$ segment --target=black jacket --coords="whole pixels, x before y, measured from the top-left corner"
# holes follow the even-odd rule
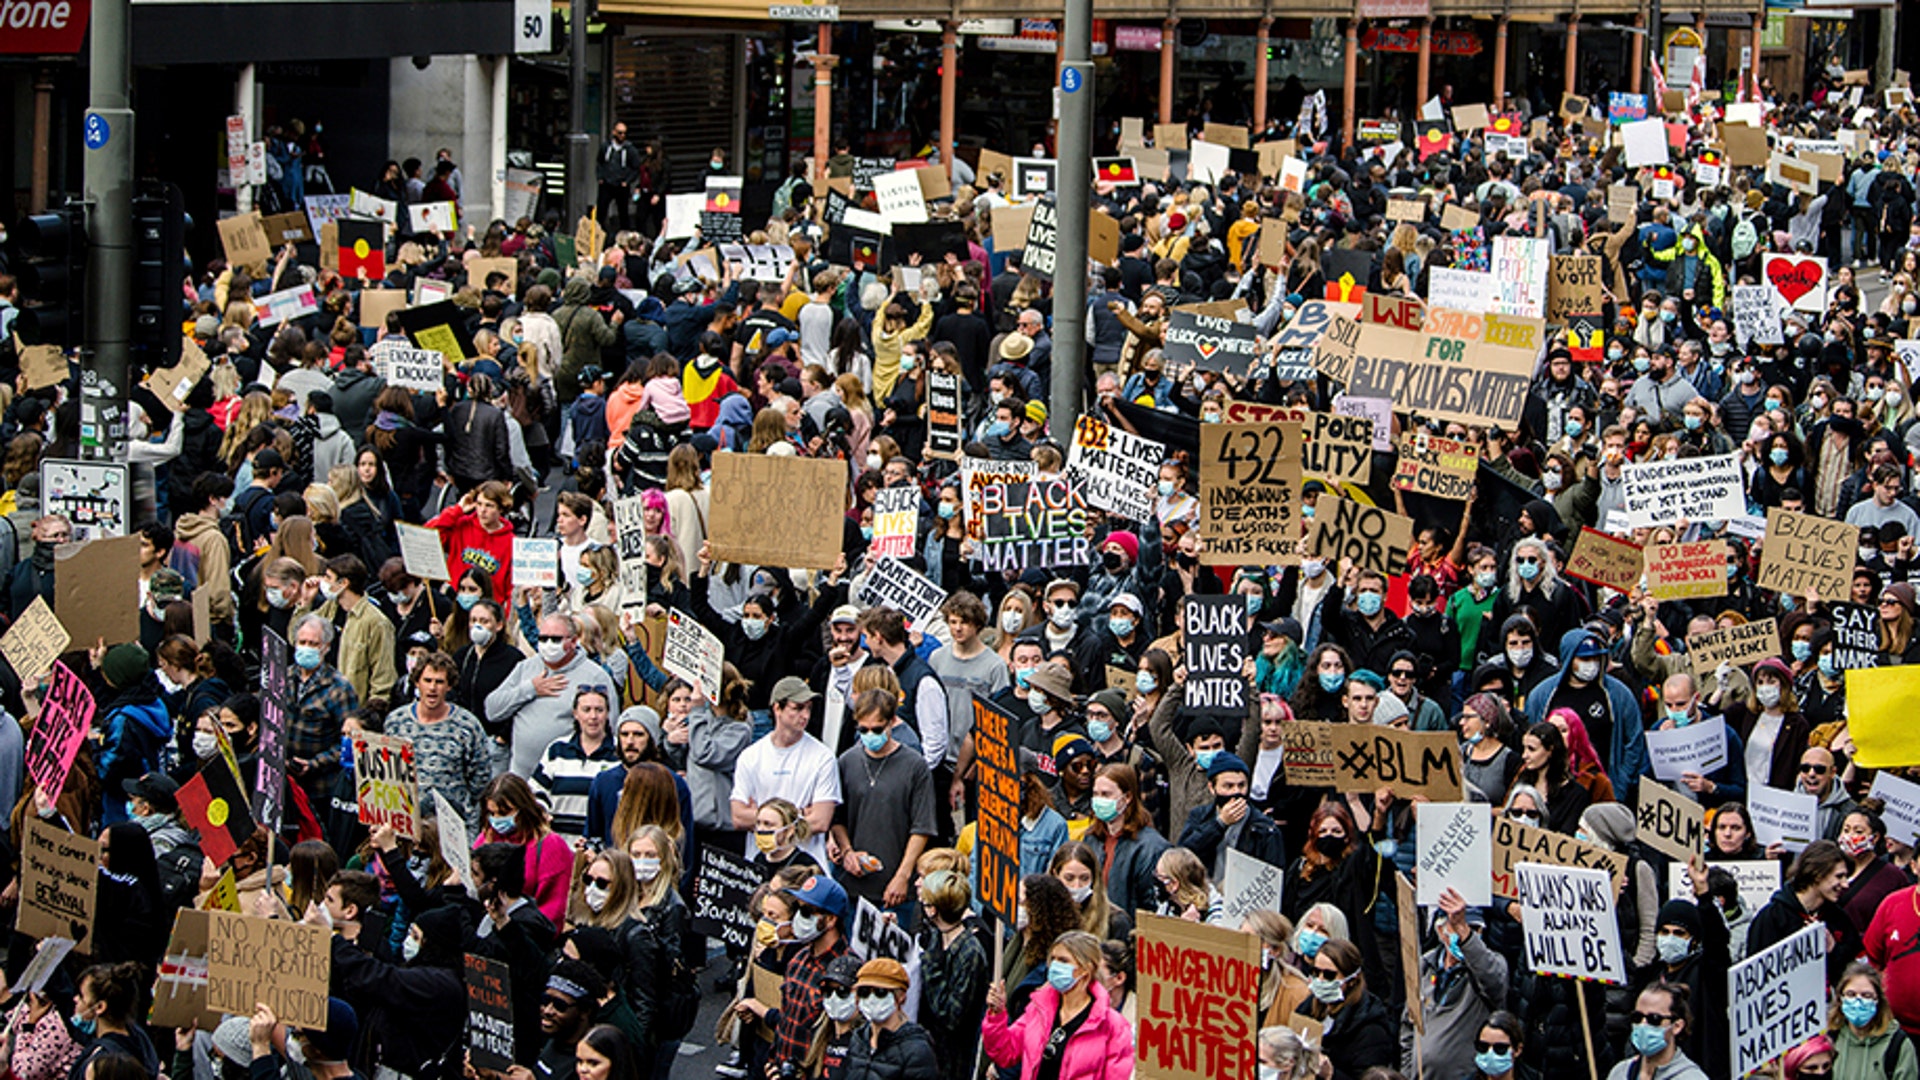
[[[448,409],[444,427],[447,444],[447,471],[458,481],[469,484],[492,480],[509,480],[514,476],[507,428],[508,418],[502,410],[492,405],[466,400]]]
[[[1321,1049],[1323,1054],[1331,1063],[1335,1080],[1355,1080],[1375,1066],[1395,1068],[1399,1054],[1394,1022],[1383,1003],[1369,990],[1343,1009],[1324,1036]],[[1310,1015],[1315,1002],[1311,998],[1296,1009],[1298,1015]]]
[[[1286,864],[1284,843],[1278,826],[1265,812],[1249,804],[1248,816],[1244,819],[1233,849],[1277,868],[1285,869]],[[1227,830],[1220,820],[1213,805],[1201,805],[1191,809],[1179,835],[1178,845],[1192,851],[1211,872],[1221,857],[1219,849]]]
[[[1781,887],[1754,916],[1748,927],[1746,956],[1752,956],[1798,932],[1817,920],[1824,923],[1837,940],[1828,951],[1828,983],[1837,982],[1847,965],[1862,952],[1861,932],[1855,926],[1842,905],[1835,903],[1824,904],[1817,912],[1808,913],[1791,888]]]
[[[683,954],[689,919],[687,908],[677,893],[669,890],[663,903],[640,910],[622,931],[621,943],[626,960],[625,993],[639,1027],[645,1033],[649,1045],[643,1049],[642,1061],[665,1041],[659,1029],[661,1011],[665,1003],[676,955]]]
[[[376,1060],[418,1080],[442,1077],[446,1072],[425,1069],[464,1041],[467,1010],[465,987],[460,972],[452,966],[409,965],[397,966],[382,962],[336,935],[332,940],[332,991],[354,1006],[360,1017],[363,1041]],[[459,1056],[455,1055],[453,1073],[457,1076]]]
[[[895,1030],[880,1030],[875,1046],[868,1030],[857,1030],[851,1043],[844,1074],[845,1080],[936,1080],[939,1074],[937,1058],[931,1040],[923,1027],[910,1021]]]

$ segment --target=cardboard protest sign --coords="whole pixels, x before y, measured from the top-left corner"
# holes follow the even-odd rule
[[[1258,424],[1202,424],[1200,432],[1200,533],[1206,545],[1200,559],[1206,565],[1297,565],[1300,555],[1300,531],[1297,513],[1301,476],[1301,428],[1298,422],[1276,421]]]
[[[1616,225],[1626,225],[1634,222],[1639,198],[1638,188],[1634,186],[1614,184],[1609,187],[1607,193],[1607,211],[1608,223]]]
[[[72,527],[72,537],[77,541],[126,536],[130,532],[131,486],[128,464],[120,463],[48,458],[40,463],[41,513],[66,517]]]
[[[1492,838],[1490,808],[1486,803],[1425,803],[1416,804],[1418,848],[1417,854],[1418,904],[1430,906],[1438,905],[1441,894],[1450,889],[1459,894],[1467,905],[1477,907],[1491,904]]]
[[[1314,357],[1317,370],[1345,384],[1348,396],[1390,399],[1398,409],[1468,424],[1515,425],[1523,411],[1538,349],[1512,346],[1509,341],[1525,342],[1535,335],[1538,322],[1505,321],[1430,308],[1426,332],[1408,331],[1381,325],[1337,320],[1321,340]],[[1482,334],[1480,341],[1467,335]]]
[[[1247,658],[1248,616],[1246,604],[1236,596],[1210,596],[1190,595],[1183,598],[1181,610],[1182,654],[1187,674],[1183,711],[1195,715],[1245,718],[1248,706],[1247,681],[1243,673]]]
[[[1226,863],[1221,885],[1226,926],[1237,927],[1249,912],[1261,910],[1280,912],[1282,904],[1283,870],[1229,847],[1225,852]]]
[[[1699,802],[1681,796],[1664,784],[1643,779],[1638,788],[1638,802],[1636,814],[1637,836],[1640,842],[1682,863],[1704,854],[1706,841],[1704,809]]]
[[[1716,629],[1710,632],[1691,634],[1686,638],[1687,655],[1692,673],[1701,676],[1715,671],[1722,662],[1742,668],[1779,652],[1779,636],[1777,619],[1770,617],[1764,620]]]
[[[1067,476],[1088,506],[1136,521],[1144,521],[1153,514],[1159,466],[1166,456],[1166,446],[1115,427],[1091,415],[1083,414],[1077,420],[1067,462]]]
[[[331,933],[323,928],[288,920],[272,920],[224,912],[209,912],[208,1008],[228,1013],[250,1015],[257,1004],[266,1003],[284,1024],[323,1030],[327,1023],[328,982],[331,968]]]
[[[1762,273],[1781,300],[1794,310],[1820,315],[1826,308],[1829,278],[1826,258],[1817,256],[1781,254],[1769,254],[1763,257]]]
[[[1422,974],[1419,961],[1420,943],[1418,905],[1413,887],[1405,875],[1396,869],[1394,873],[1400,966],[1402,971],[1403,987],[1410,1021],[1417,1036],[1424,1036],[1425,1008],[1421,995]]]
[[[1252,325],[1232,319],[1200,314],[1176,308],[1170,314],[1165,332],[1163,353],[1166,363],[1173,365],[1192,365],[1202,370],[1221,372],[1244,377],[1258,355],[1257,329]]]
[[[1314,377],[1313,358],[1315,348],[1336,316],[1354,320],[1359,314],[1359,305],[1314,298],[1304,300],[1288,323],[1274,332],[1267,341],[1272,376],[1277,379],[1305,380]],[[1229,422],[1244,422],[1246,418],[1228,417]],[[1236,401],[1228,405],[1242,404]]]
[[[70,374],[69,363],[63,351],[57,345],[33,345],[29,346],[17,346],[21,373],[26,381],[26,389],[30,391],[59,385],[67,380]]]
[[[842,555],[842,526],[847,496],[846,466],[835,460],[747,454],[721,454],[714,461],[709,513],[710,552],[715,560],[746,565],[830,570]]]
[[[919,182],[912,171],[896,171],[875,174],[872,181],[878,212],[890,222],[916,224],[927,220],[926,206]]]
[[[1732,518],[1746,512],[1744,481],[1737,452],[1722,455],[1625,464],[1623,470],[1625,510],[1629,524],[1636,528],[1675,525],[1684,520],[1691,523]]]
[[[57,658],[68,649],[71,638],[43,597],[36,595],[33,601],[0,639],[0,650],[22,684],[31,685],[47,672]]]
[[[560,565],[559,540],[551,538],[529,538],[515,537],[512,543],[512,583],[514,588],[557,588],[561,585],[559,577]]]
[[[676,610],[668,611],[668,629],[663,667],[670,673],[685,679],[700,690],[711,705],[718,705],[725,648],[718,638],[691,616]]]
[[[272,256],[273,246],[269,243],[260,214],[256,210],[220,219],[217,223],[217,229],[227,261],[233,266],[254,269],[262,269]]]
[[[1731,1075],[1741,1078],[1774,1062],[1792,1048],[1825,1031],[1828,1012],[1826,968],[1829,930],[1824,923],[1816,922],[1734,965],[1728,972],[1728,1000],[1731,1004]]]
[[[100,842],[41,821],[37,815],[25,815],[25,835],[19,849],[20,867],[19,906],[15,930],[31,939],[57,936],[71,939],[86,952],[93,952],[92,932],[99,875]]]
[[[1899,778],[1889,771],[1881,770],[1876,772],[1870,795],[1881,800],[1883,804],[1882,817],[1887,826],[1889,839],[1912,846],[1920,836],[1920,784]]]
[[[873,538],[868,551],[877,558],[908,558],[914,555],[920,504],[922,496],[917,486],[910,485],[897,488],[883,488],[875,492],[873,508]]]
[[[148,1023],[157,1027],[196,1027],[210,1032],[224,1019],[224,1015],[207,1008],[207,984],[208,912],[193,908],[183,908],[175,911],[171,935],[157,973]]]
[[[1583,527],[1569,555],[1565,571],[1568,576],[1623,592],[1636,588],[1643,569],[1643,550],[1639,546],[1588,527]]]
[[[1257,1063],[1255,1041],[1249,1036],[1258,1028],[1259,940],[1256,936],[1209,925],[1142,913],[1137,916],[1138,1035],[1136,1041],[1136,1073],[1146,1080],[1209,1080],[1251,1076]]]
[[[366,732],[354,736],[354,767],[359,821],[370,826],[389,825],[400,835],[416,841],[419,837],[419,784],[412,740]]]
[[[1452,125],[1456,131],[1465,132],[1479,131],[1487,127],[1489,122],[1489,110],[1485,104],[1453,105],[1450,110]]]
[[[1008,714],[976,695],[973,699],[973,735],[978,765],[978,823],[975,847],[980,903],[1003,926],[1012,927],[1016,920],[1020,872],[1021,780],[1013,742],[1014,719]]]
[[[1419,223],[1425,219],[1427,207],[1422,199],[1389,199],[1387,207],[1386,220],[1393,222]]]
[[[1059,225],[1056,202],[1050,198],[1041,198],[1034,203],[1024,241],[1021,258],[1021,270],[1049,280],[1053,277],[1057,260]]]
[[[1333,748],[1333,724],[1313,721],[1290,721],[1283,726],[1283,768],[1287,785],[1331,788],[1334,782],[1335,762]]]
[[[1336,566],[1344,559],[1351,559],[1357,567],[1376,571],[1390,577],[1405,573],[1414,530],[1412,519],[1382,509],[1325,493],[1317,500],[1312,550],[1330,566]]]
[[[1827,605],[1827,611],[1832,619],[1834,662],[1839,670],[1849,670],[1878,667],[1881,663],[1880,621],[1876,608],[1852,603],[1832,603]]]
[[[1817,797],[1800,791],[1784,792],[1763,784],[1755,784],[1749,789],[1749,804],[1756,841],[1763,847],[1779,842],[1788,850],[1796,853],[1820,836],[1817,827]]]
[[[1562,323],[1574,315],[1598,313],[1604,308],[1602,260],[1599,256],[1555,256],[1551,257],[1547,308],[1544,316],[1549,322]]]
[[[1765,345],[1781,344],[1783,340],[1782,313],[1778,295],[1769,284],[1736,284],[1732,286],[1731,302],[1736,338],[1742,349],[1755,342]]]
[[[1396,489],[1457,501],[1465,500],[1471,495],[1479,463],[1479,449],[1475,444],[1433,435],[1422,429],[1411,435],[1403,434],[1395,443],[1398,455],[1393,485]]]
[[[690,908],[691,926],[695,933],[722,938],[731,947],[746,949],[752,945],[756,922],[748,909],[752,896],[762,882],[752,863],[739,855],[711,845],[702,845]]]
[[[91,729],[96,709],[94,698],[84,682],[63,663],[52,664],[52,676],[38,716],[27,739],[25,763],[29,779],[51,802],[58,799],[80,748]]]
[[[1645,550],[1648,594],[1659,600],[1704,598],[1727,595],[1727,562],[1728,546],[1726,540],[1708,540],[1649,546]]]
[[[927,453],[929,457],[954,460],[960,456],[962,444],[962,428],[959,376],[955,373],[930,371],[928,377]]]
[[[1299,422],[1302,426],[1302,470],[1304,475],[1334,484],[1350,483],[1365,486],[1371,481],[1374,440],[1374,423],[1369,417],[1341,415],[1295,407],[1268,406],[1234,399],[1226,403],[1222,419],[1227,423],[1258,423],[1277,420]]]
[[[1449,232],[1459,232],[1471,230],[1479,225],[1479,216],[1476,212],[1450,202],[1443,207],[1441,222],[1442,229]]]
[[[1334,764],[1331,782],[1336,791],[1374,791],[1383,786],[1392,786],[1398,796],[1407,799],[1419,794],[1434,802],[1460,802],[1464,797],[1458,739],[1449,732],[1418,732],[1377,725],[1369,726],[1331,724],[1327,733],[1330,738]]]
[[[1726,765],[1728,758],[1725,721],[1716,718],[1679,727],[1649,729],[1645,734],[1652,774],[1660,780],[1679,781],[1688,773],[1705,776]]]
[[[140,633],[138,596],[139,536],[120,536],[63,545],[56,550],[54,609],[74,641],[89,645],[101,640],[108,645],[138,640]]]
[[[1771,507],[1767,512],[1767,526],[1756,583],[1761,587],[1805,598],[1811,589],[1824,598],[1848,596],[1860,528],[1846,523]]]
[[[1089,511],[1077,488],[1065,477],[989,483],[979,488],[982,534],[975,556],[981,568],[990,571],[1082,565],[1091,559],[1091,542],[1085,531]]]
[[[1517,898],[1521,904],[1527,968],[1538,974],[1569,977],[1618,985],[1626,983],[1618,923],[1614,911],[1614,891],[1605,871],[1522,862],[1516,869]]]
[[[1493,839],[1492,890],[1496,897],[1517,898],[1516,869],[1522,862],[1597,869],[1610,873],[1616,892],[1624,886],[1627,861],[1625,856],[1561,833],[1526,825],[1504,816],[1495,816],[1492,821]]]
[[[468,1059],[475,1068],[502,1071],[514,1066],[514,1022],[510,972],[507,962],[467,952],[464,956],[464,975],[467,1003],[467,1037]]]
[[[1153,127],[1153,136],[1155,147],[1162,150],[1188,150],[1187,126],[1183,123],[1156,123]]]
[[[440,852],[444,860],[454,871],[469,895],[477,897],[478,890],[474,883],[470,865],[472,846],[469,842],[465,819],[443,794],[435,790],[432,795]]]

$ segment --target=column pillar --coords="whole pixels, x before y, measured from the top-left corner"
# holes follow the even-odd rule
[[[1419,39],[1416,65],[1415,92],[1414,100],[1416,112],[1429,98],[1434,19],[1430,16],[1420,21]],[[1497,87],[1492,105],[1497,112],[1500,106]]]
[[[1503,13],[1495,18],[1495,38],[1493,56],[1492,95],[1496,109],[1502,106],[1506,89],[1508,43],[1510,30],[1510,18]],[[1426,97],[1420,99],[1423,105]]]
[[[489,132],[489,191],[492,217],[505,219],[506,180],[508,139],[510,55],[502,54],[494,58],[491,74]]]
[[[1358,39],[1358,18],[1349,18],[1345,26],[1343,97],[1342,148],[1351,150],[1355,140],[1356,118]]]
[[[1170,17],[1163,21],[1163,33],[1160,54],[1158,123],[1164,124],[1173,123],[1174,71],[1174,52],[1177,45],[1177,30],[1180,20],[1176,17]]]
[[[823,22],[819,25],[816,56],[814,64],[814,172],[813,185],[817,191],[824,191],[828,174],[828,160],[832,153],[831,136],[831,101],[832,71],[836,58],[832,54],[832,24]]]
[[[50,180],[51,110],[51,98],[54,87],[51,69],[42,68],[37,71],[34,86],[34,101],[32,125],[32,146],[29,213],[38,213],[47,209]]]
[[[1256,51],[1254,80],[1253,127],[1256,134],[1264,131],[1267,122],[1270,69],[1269,54],[1271,26],[1274,20],[1270,17],[1263,17],[1258,21],[1256,33]]]
[[[1633,34],[1630,38],[1634,43],[1634,47],[1638,53],[1629,67],[1629,93],[1640,94],[1642,90],[1646,61],[1647,40],[1644,34]],[[1645,31],[1647,20],[1646,15],[1644,11],[1635,13],[1632,25],[1638,30]],[[1653,103],[1656,110],[1660,103]]]
[[[1564,73],[1564,89],[1566,93],[1578,93],[1577,86],[1578,59],[1579,17],[1577,13],[1568,17]]]
[[[957,22],[949,20],[943,23],[940,123],[940,146],[941,163],[951,182],[955,152],[956,97],[957,91]]]
[[[256,99],[257,95],[256,66],[250,63],[241,67],[237,74],[234,95],[234,114],[242,117],[246,143],[250,146],[256,135]],[[253,185],[235,182],[235,210],[243,214],[253,209]]]
[[[1764,34],[1766,14],[1763,8],[1753,16],[1751,35],[1751,62],[1748,70],[1744,75],[1750,100],[1761,100],[1757,91],[1760,82],[1759,69],[1762,63],[1762,39]]]

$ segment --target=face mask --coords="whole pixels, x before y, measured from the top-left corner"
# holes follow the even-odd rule
[[[1632,1027],[1631,1043],[1635,1051],[1642,1056],[1651,1057],[1659,1054],[1667,1048],[1666,1033],[1662,1027],[1651,1024],[1637,1024]]]
[[[567,648],[564,642],[541,642],[538,647],[538,654],[546,664],[558,664],[566,660]]]
[[[1330,1005],[1340,1002],[1344,997],[1343,985],[1340,980],[1317,978],[1309,979],[1309,989],[1313,997],[1321,1003]]]
[[[1796,662],[1805,662],[1811,655],[1811,642],[1807,640],[1794,640],[1790,646],[1791,654]]]
[[[1052,707],[1046,693],[1041,690],[1035,689],[1028,694],[1028,702],[1031,709],[1037,714],[1044,714],[1051,711]]]
[[[1497,571],[1479,571],[1475,575],[1475,584],[1483,590],[1490,590],[1497,585]]]
[[[1070,894],[1076,904],[1085,904],[1091,897],[1093,893],[1093,889],[1090,885],[1070,889]]]
[[[1015,926],[1017,931],[1024,931],[1027,927],[1029,923],[1029,917],[1027,909],[1023,904],[1016,907],[1015,920]]]
[[[1878,1015],[1878,1001],[1854,997],[1843,997],[1841,1002],[1842,1012],[1848,1023],[1856,1027],[1865,1027]]]
[[[803,943],[812,941],[821,934],[820,916],[810,913],[803,912],[794,916],[791,924],[793,936],[795,940]]]
[[[1054,960],[1049,963],[1048,970],[1048,982],[1057,992],[1064,993],[1071,989],[1078,980],[1078,973],[1072,964],[1066,961]]]
[[[289,601],[284,591],[277,587],[269,587],[266,591],[266,597],[271,607],[283,609],[289,606]]]
[[[1312,959],[1327,940],[1326,935],[1308,928],[1302,928],[1296,932],[1293,942],[1295,950],[1304,958]]]
[[[1520,578],[1524,581],[1532,581],[1538,578],[1540,574],[1540,563],[1536,562],[1524,562],[1517,564],[1517,571]]]
[[[1140,694],[1149,694],[1157,690],[1157,680],[1149,671],[1141,671],[1136,674],[1136,688]]]
[[[909,373],[915,368],[915,359],[910,355],[903,355],[899,361],[899,367],[902,373]]]
[[[897,1009],[897,1001],[891,993],[883,996],[860,996],[858,1006],[861,1014],[870,1024],[883,1024],[893,1016]]]
[[[1587,683],[1593,682],[1600,675],[1600,660],[1592,658],[1576,660],[1572,666],[1572,673],[1576,681]]]
[[[1158,493],[1163,497],[1169,497],[1174,493],[1175,485],[1170,481],[1160,481],[1157,486]]]
[[[716,159],[710,161],[710,169],[716,173],[725,168],[724,161]]]
[[[1524,668],[1529,665],[1534,655],[1534,650],[1531,646],[1522,648],[1510,648],[1505,651],[1511,665],[1516,668]]]
[[[1265,597],[1258,593],[1245,594],[1245,599],[1247,610],[1250,615],[1257,615],[1264,605]]]
[[[320,648],[309,646],[297,646],[294,651],[294,662],[302,669],[311,671],[317,669],[320,665],[322,657]]]
[[[1314,848],[1322,855],[1330,858],[1338,856],[1346,850],[1347,842],[1344,837],[1330,836],[1320,836],[1313,839]]]
[[[657,857],[643,857],[634,860],[634,870],[637,881],[644,883],[652,881],[659,873],[661,866],[661,860]]]
[[[1036,669],[1031,667],[1015,668],[1014,675],[1016,685],[1022,688],[1027,688],[1030,677]]]
[[[480,594],[458,593],[456,596],[456,601],[459,607],[463,610],[470,610],[478,603],[481,598]]]
[[[1195,763],[1202,772],[1206,771],[1220,752],[1216,750],[1195,751]]]
[[[700,481],[703,486],[709,486],[711,482],[711,478],[712,474],[710,469],[700,471]]]
[[[1786,466],[1790,459],[1790,453],[1788,449],[1784,448],[1775,448],[1770,451],[1769,458],[1773,465],[1780,467]]]
[[[1347,678],[1345,672],[1319,672],[1317,678],[1324,693],[1338,693],[1344,686]]]
[[[1872,839],[1868,836],[1850,836],[1841,838],[1839,842],[1842,851],[1851,858],[1856,858],[1868,852],[1872,846]]]
[[[1563,486],[1563,473],[1557,469],[1543,471],[1542,480],[1546,488],[1551,491],[1557,491]]]
[[[337,599],[342,590],[341,586],[323,580],[319,586],[319,591],[324,599],[330,601]]]
[[[484,648],[488,646],[494,638],[494,631],[491,627],[476,625],[469,625],[469,636],[472,643],[477,647]]]
[[[1109,629],[1116,638],[1124,638],[1131,634],[1135,628],[1135,620],[1129,617],[1109,617]]]
[[[1301,565],[1303,577],[1310,580],[1319,578],[1325,571],[1324,561],[1319,559],[1304,559]]]
[[[1609,346],[1607,350],[1609,360],[1618,362],[1624,355],[1624,348],[1617,346]]]
[[[985,434],[988,438],[1004,438],[1008,433],[1010,429],[1008,422],[996,420],[987,427]]]
[[[1818,660],[1818,668],[1822,674],[1831,678],[1838,673],[1836,654],[1830,651],[1821,655]]]
[[[941,502],[937,508],[937,513],[940,518],[944,520],[952,520],[956,515],[958,508],[955,503]]]
[[[1692,951],[1692,943],[1690,939],[1673,934],[1659,934],[1656,940],[1656,948],[1660,959],[1664,962],[1670,964],[1676,963],[1685,958]]]
[[[1739,383],[1743,386],[1749,386],[1753,384],[1758,376],[1751,369],[1739,371],[1737,378]]]
[[[196,731],[192,738],[192,749],[198,759],[203,760],[211,758],[218,749],[218,740],[211,732]]]
[[[402,948],[403,959],[410,962],[417,958],[422,948],[422,939],[410,936],[405,941]]]
[[[1631,364],[1636,372],[1644,374],[1650,369],[1651,365],[1649,358],[1645,357],[1636,357]]]
[[[1683,421],[1685,428],[1690,431],[1695,431],[1699,430],[1704,420],[1699,416],[1691,414],[1684,415]]]
[[[593,586],[595,580],[595,574],[591,567],[583,567],[577,572],[576,579],[579,585],[584,588]]]
[[[999,623],[1001,630],[1010,635],[1017,634],[1023,627],[1025,623],[1025,616],[1019,610],[1009,609],[1001,613]]]
[[[1477,1053],[1474,1060],[1475,1066],[1482,1074],[1492,1077],[1502,1076],[1512,1071],[1513,1065],[1513,1057],[1511,1051],[1498,1052],[1489,1050]]]
[[[1058,629],[1064,630],[1072,625],[1074,618],[1074,610],[1071,605],[1065,606],[1053,606],[1049,612],[1049,622]]]
[[[1103,744],[1111,738],[1113,733],[1111,725],[1104,721],[1092,720],[1087,723],[1088,736],[1095,744]]]
[[[1280,1080],[1280,1071],[1277,1067],[1263,1064],[1259,1066],[1258,1075],[1258,1080]]]
[[[1102,822],[1110,822],[1116,819],[1119,813],[1119,804],[1117,799],[1095,796],[1091,800],[1090,809],[1094,816]]]
[[[1383,598],[1381,594],[1373,592],[1363,592],[1356,597],[1356,608],[1362,615],[1370,618],[1380,613],[1383,605]]]
[[[1764,407],[1766,411],[1770,412],[1780,410],[1783,406],[1779,399],[1770,398],[1766,400]]]
[[[851,991],[843,995],[831,994],[824,995],[822,999],[823,1008],[831,1020],[844,1023],[851,1020],[857,1009],[857,999]]]
[[[863,731],[859,735],[860,742],[865,750],[873,754],[878,754],[885,748],[889,736],[884,732]]]
[[[1206,423],[1217,423],[1221,421],[1221,413],[1213,411],[1207,411],[1202,413],[1202,421]]]
[[[517,822],[515,817],[511,815],[500,815],[498,816],[489,816],[488,821],[491,828],[497,835],[509,835],[515,831]]]
[[[767,634],[768,626],[766,619],[743,617],[740,621],[741,630],[749,640],[760,640]]]
[[[588,907],[596,913],[603,910],[609,898],[609,891],[607,887],[596,884],[590,884],[584,889],[583,897]]]
[[[1770,709],[1777,706],[1781,697],[1781,688],[1778,684],[1769,683],[1765,684],[1756,684],[1755,689],[1756,697],[1763,707]]]

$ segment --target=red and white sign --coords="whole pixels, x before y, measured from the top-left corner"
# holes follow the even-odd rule
[[[1115,27],[1114,36],[1114,47],[1116,51],[1159,52],[1162,46],[1163,28],[1159,26],[1130,25],[1122,24]]]
[[[77,53],[81,47],[90,21],[90,0],[0,0],[0,55],[68,55]]]

